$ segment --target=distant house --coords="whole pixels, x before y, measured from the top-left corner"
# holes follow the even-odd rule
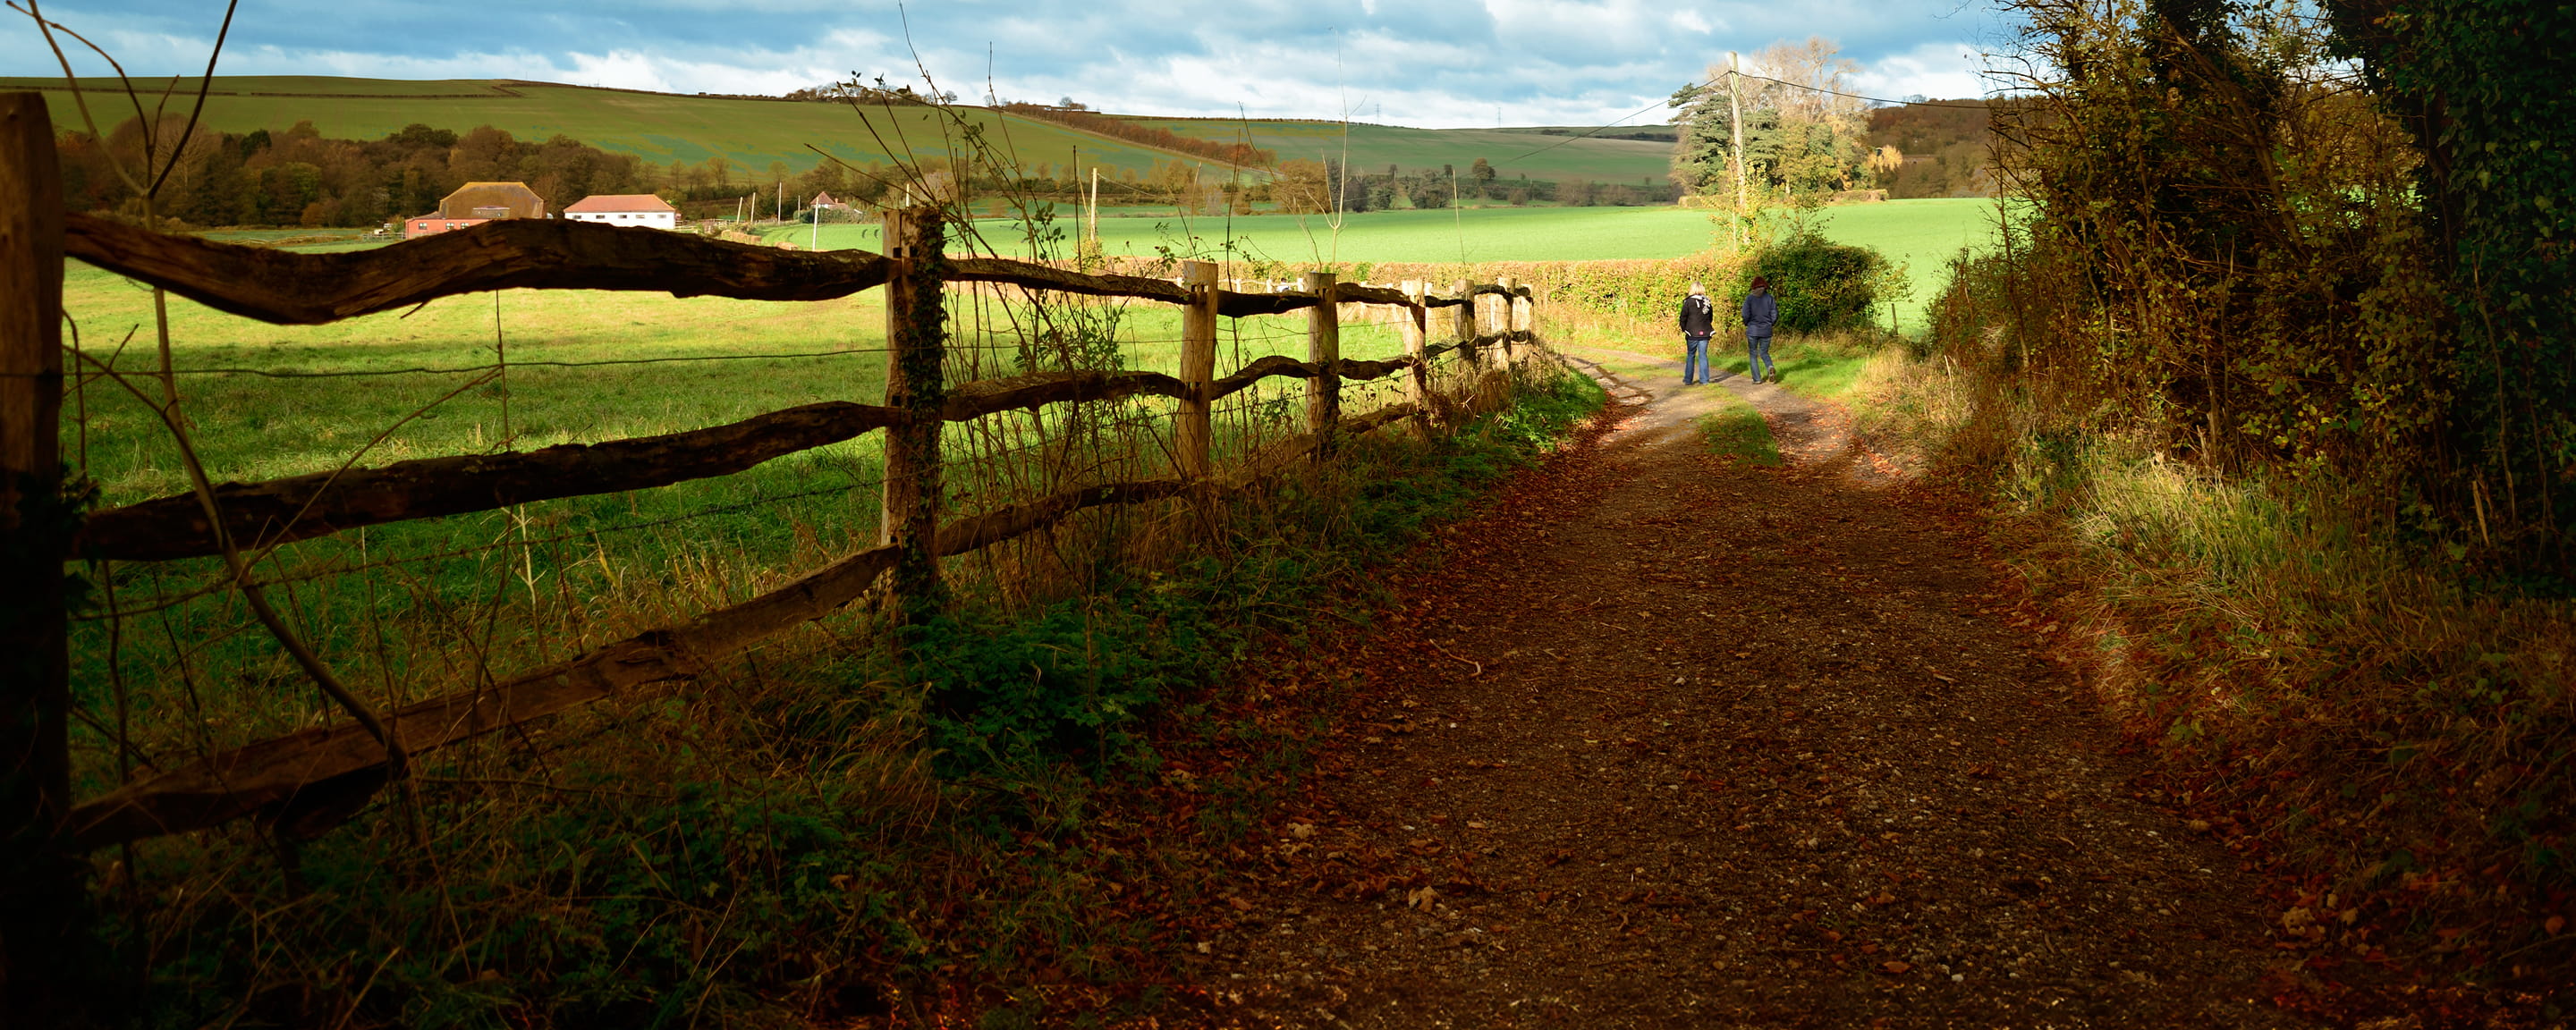
[[[620,225],[672,229],[676,227],[677,209],[657,196],[649,194],[597,195],[588,197],[565,208],[563,214],[566,219]]]
[[[453,231],[497,219],[545,217],[545,202],[522,182],[468,182],[442,200],[438,211],[404,220],[404,234],[407,239]]]
[[[407,219],[403,222],[404,239],[409,239],[438,234],[476,225],[488,220],[479,218],[449,219],[433,214]]]
[[[814,197],[809,206],[819,209],[846,211],[850,209],[848,204],[838,200],[827,192],[820,192]]]

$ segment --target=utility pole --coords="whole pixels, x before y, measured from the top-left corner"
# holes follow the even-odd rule
[[[1088,225],[1087,235],[1090,240],[1097,242],[1098,195],[1099,173],[1096,164],[1091,171],[1091,180],[1089,200]]]
[[[1746,242],[1743,221],[1747,204],[1744,145],[1740,96],[1738,86],[1740,75],[1737,52],[1730,51],[1728,55],[1728,89],[1730,105],[1734,173],[1738,200],[1732,221],[1736,231],[1736,246],[1740,251]]]

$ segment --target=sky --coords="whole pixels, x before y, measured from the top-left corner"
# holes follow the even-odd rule
[[[771,94],[852,77],[918,85],[925,77],[964,100],[1077,101],[1115,113],[1355,120],[1430,128],[1661,123],[1661,101],[1733,49],[1749,54],[1772,42],[1824,35],[1861,66],[1857,92],[1886,98],[1983,96],[1978,54],[1998,47],[2003,23],[1993,0],[1234,0],[1222,4],[1165,0],[1085,0],[1079,4],[935,0],[900,5],[876,0],[241,0],[217,74],[298,74],[410,79],[511,78],[662,91]],[[52,0],[41,11],[109,50],[134,75],[201,72],[222,14],[222,0]],[[59,69],[33,24],[17,12],[0,10],[0,75],[46,75]],[[85,75],[106,69],[92,58],[74,65]]]

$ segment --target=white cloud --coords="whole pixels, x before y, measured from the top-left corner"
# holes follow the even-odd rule
[[[1923,44],[1903,53],[1886,56],[1868,65],[1853,80],[1861,93],[1894,99],[1917,95],[1929,98],[1968,98],[1984,96],[1988,87],[1979,74],[1984,63],[1977,49],[1965,43],[1936,42]]]
[[[1050,101],[1067,95],[1108,110],[1181,115],[1331,118],[1364,101],[1353,116],[1430,127],[1494,125],[1497,110],[1514,124],[1601,124],[1658,102],[1729,49],[1751,52],[1776,39],[1828,34],[1867,69],[1859,80],[1872,95],[1981,95],[1970,45],[1992,25],[1992,11],[1905,0],[1527,0],[1234,0],[1212,12],[1155,0],[1103,0],[1063,7],[1012,0],[916,0],[900,13],[892,0],[534,0],[245,0],[221,72],[417,78],[525,78],[676,92],[774,93],[856,74],[917,82],[916,60],[962,96]],[[97,37],[140,74],[192,73],[202,65],[214,17],[156,0],[84,0],[80,12],[48,11],[101,30]],[[49,74],[52,60],[30,30],[0,26],[0,74]],[[511,23],[506,44],[456,25]]]

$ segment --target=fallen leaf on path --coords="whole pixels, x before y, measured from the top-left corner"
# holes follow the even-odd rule
[[[1900,975],[1912,970],[1911,964],[1901,961],[1890,961],[1881,963],[1880,968],[1887,973],[1894,975]]]

